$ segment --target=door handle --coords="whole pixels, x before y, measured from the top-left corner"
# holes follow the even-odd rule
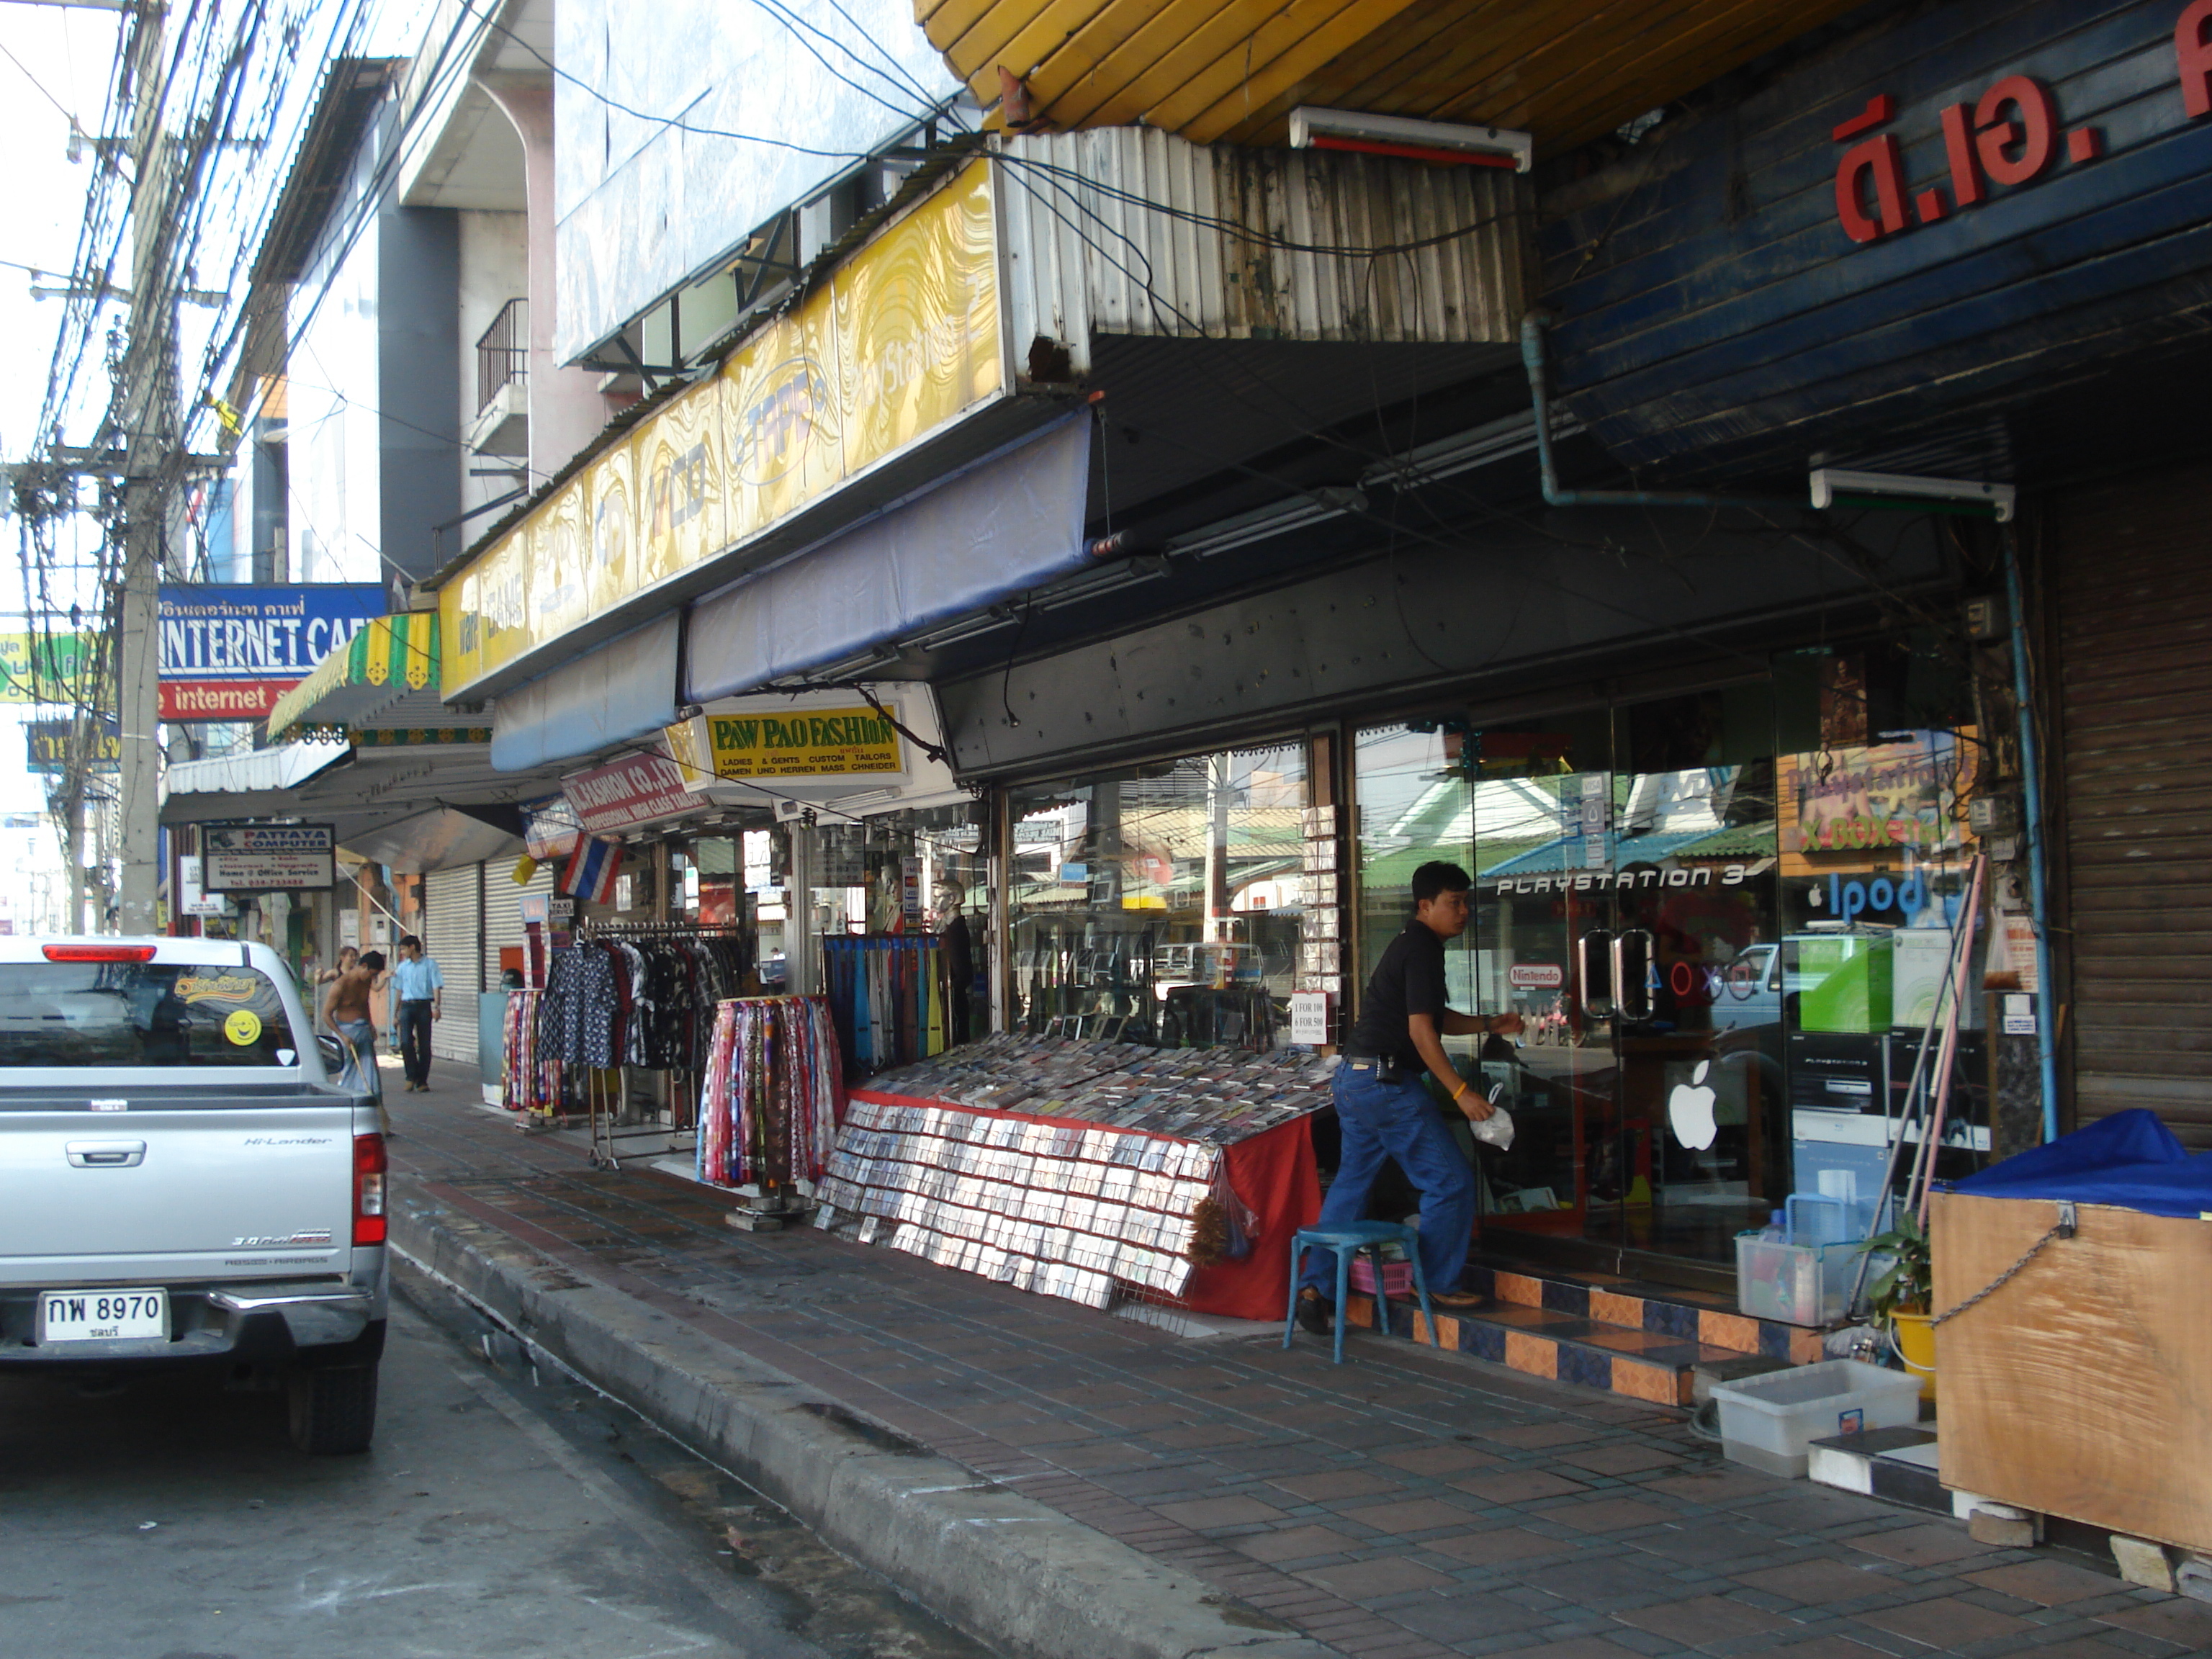
[[[1585,1016],[1603,1017],[1612,1013],[1615,997],[1614,988],[1605,975],[1605,945],[1610,936],[1603,929],[1590,929],[1577,942],[1577,961],[1579,980],[1579,996]]]
[[[1648,981],[1656,941],[1649,929],[1622,930],[1613,940],[1613,969],[1616,1000],[1624,1018],[1632,1020],[1647,1020],[1653,1015],[1653,1002]],[[1631,974],[1627,961],[1627,946],[1632,939],[1641,940],[1641,958],[1637,972]]]
[[[81,1168],[137,1167],[143,1163],[147,1144],[142,1140],[106,1140],[103,1141],[72,1141],[65,1144],[65,1152],[70,1166]]]

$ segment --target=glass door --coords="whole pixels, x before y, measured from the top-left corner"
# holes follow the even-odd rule
[[[1363,971],[1404,921],[1411,871],[1427,858],[1452,858],[1475,876],[1474,920],[1451,954],[1453,1006],[1521,1012],[1528,1027],[1520,1043],[1457,1044],[1516,1119],[1515,1146],[1482,1159],[1486,1231],[1717,1264],[1732,1261],[1735,1233],[1761,1223],[1790,1188],[1778,924],[1776,775],[1771,693],[1762,685],[1573,712],[1506,726],[1452,721],[1374,729],[1359,735]]]

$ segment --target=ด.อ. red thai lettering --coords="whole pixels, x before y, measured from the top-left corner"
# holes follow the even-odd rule
[[[1890,94],[1878,94],[1832,131],[1834,142],[1852,145],[1838,159],[1835,184],[1837,217],[1853,242],[1870,243],[1919,225],[1932,224],[1990,200],[1993,188],[2026,186],[2047,174],[2063,158],[2069,165],[2093,162],[2104,153],[2102,133],[2094,125],[2064,127],[2051,87],[2027,74],[2012,74],[1993,82],[1973,102],[1952,104],[1939,112],[1946,172],[1942,179],[1913,192],[1905,176],[1902,148],[1895,133],[1881,131],[1896,118],[1896,104]],[[2192,0],[2176,21],[2174,47],[2185,113],[2191,120],[2212,113],[2212,0]]]

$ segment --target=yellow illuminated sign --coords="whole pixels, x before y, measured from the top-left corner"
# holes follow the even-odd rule
[[[707,764],[717,778],[738,780],[777,777],[856,775],[903,772],[900,738],[890,721],[870,707],[704,716],[698,723],[705,728],[708,751]]]
[[[709,379],[675,398],[577,474],[441,590],[446,690],[451,696],[633,596],[750,538],[1003,388],[989,163],[979,161],[851,258],[801,306],[763,326]]]

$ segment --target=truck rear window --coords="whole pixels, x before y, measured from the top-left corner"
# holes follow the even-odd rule
[[[239,965],[40,962],[0,963],[0,1067],[88,1066],[285,1066],[298,1063],[298,1047],[276,986],[258,969]]]

